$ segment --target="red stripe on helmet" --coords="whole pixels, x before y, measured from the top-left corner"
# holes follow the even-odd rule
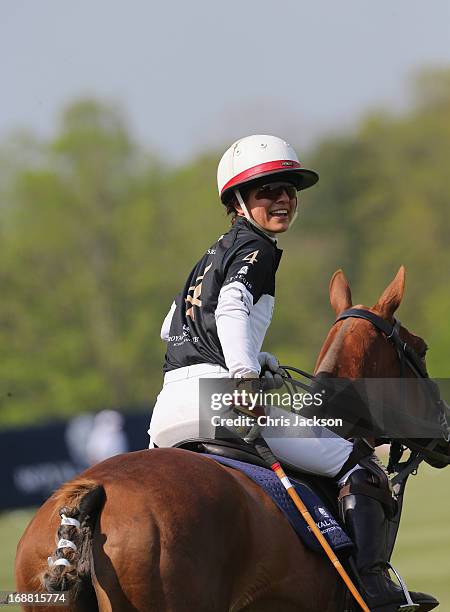
[[[260,175],[268,172],[288,169],[291,168],[300,168],[302,167],[300,163],[292,160],[277,160],[263,163],[248,169],[235,176],[226,183],[222,189],[221,194],[226,190],[245,181],[249,180],[254,177],[256,178]]]

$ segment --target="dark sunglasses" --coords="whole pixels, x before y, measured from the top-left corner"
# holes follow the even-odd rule
[[[257,199],[266,198],[271,200],[275,200],[281,196],[285,190],[290,200],[296,198],[297,191],[294,185],[290,183],[282,182],[273,182],[261,186],[258,189],[255,196]]]

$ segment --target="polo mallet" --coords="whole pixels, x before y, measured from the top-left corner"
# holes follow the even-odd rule
[[[303,502],[278,461],[261,435],[261,427],[255,422],[244,439],[244,441],[254,446],[260,456],[275,474],[279,479],[299,512],[320,544],[333,565],[343,580],[350,592],[364,612],[371,612],[365,603],[353,582],[318,527],[316,523]],[[254,417],[250,410],[245,409],[241,406],[237,407],[235,405],[235,410]]]
[[[316,523],[298,494],[295,488],[286,475],[279,462],[275,457],[264,439],[260,436],[253,441],[254,446],[260,456],[270,467],[280,480],[298,510],[317,539],[349,590],[361,608],[366,612],[371,612],[365,603],[353,582],[318,527]]]

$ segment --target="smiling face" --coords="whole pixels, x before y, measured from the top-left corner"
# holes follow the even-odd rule
[[[297,196],[295,187],[288,183],[276,182],[268,183],[251,189],[248,193],[245,203],[251,217],[266,231],[275,234],[287,231],[291,222],[297,207]],[[235,207],[239,216],[244,216],[244,213],[239,205]]]

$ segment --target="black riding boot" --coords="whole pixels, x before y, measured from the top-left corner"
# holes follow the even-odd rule
[[[365,593],[361,593],[371,611],[376,612],[394,612],[402,610],[401,606],[407,606],[407,601],[402,589],[389,578],[387,563],[389,559],[388,524],[384,505],[380,500],[383,494],[379,494],[383,489],[387,490],[387,483],[380,482],[376,483],[377,477],[365,469],[361,469],[352,473],[340,494],[340,509],[347,531],[355,546],[353,558],[363,584]],[[413,602],[420,605],[414,612],[427,612],[435,607],[440,603],[433,597],[424,593],[410,591],[410,595]],[[372,489],[376,489],[375,498],[369,496]]]

